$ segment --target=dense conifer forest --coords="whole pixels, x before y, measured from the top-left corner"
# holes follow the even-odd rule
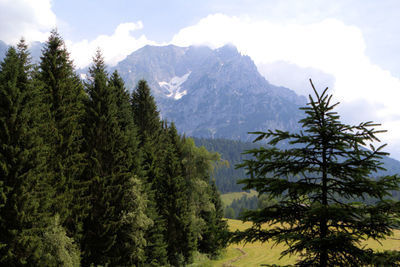
[[[0,266],[181,266],[192,262],[195,252],[217,257],[226,245],[227,226],[223,218],[223,209],[215,182],[210,178],[213,170],[220,162],[219,154],[209,152],[203,147],[197,147],[192,139],[180,135],[172,122],[161,120],[157,107],[146,81],[140,81],[133,93],[129,94],[118,72],[108,73],[101,52],[95,53],[87,81],[82,81],[77,74],[61,36],[54,30],[45,44],[39,64],[32,65],[25,40],[21,40],[17,47],[9,47],[0,69]]]

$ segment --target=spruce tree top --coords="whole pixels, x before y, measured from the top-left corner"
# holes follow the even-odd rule
[[[133,91],[131,100],[134,119],[135,124],[138,128],[138,133],[140,137],[141,141],[141,145],[143,144],[145,139],[154,137],[158,135],[161,129],[161,124],[158,110],[154,98],[151,94],[151,91],[146,81],[144,80],[140,80],[135,91]]]
[[[390,200],[390,190],[398,190],[399,176],[387,176],[377,179],[371,179],[382,168],[380,159],[387,154],[381,151],[385,144],[376,148],[370,143],[379,141],[377,134],[384,131],[374,129],[379,125],[368,121],[357,125],[343,124],[334,110],[338,103],[332,104],[332,95],[327,94],[327,88],[319,95],[310,80],[315,96],[309,96],[309,104],[302,109],[306,115],[301,121],[303,131],[292,133],[278,130],[263,132],[255,132],[258,136],[255,141],[266,139],[268,146],[247,151],[254,159],[246,160],[238,166],[246,168],[250,178],[241,181],[245,186],[244,190],[255,189],[261,194],[281,199],[277,203],[260,210],[244,212],[242,220],[255,222],[253,227],[243,232],[236,232],[232,241],[243,241],[251,242],[259,240],[263,242],[271,240],[277,243],[285,243],[289,246],[281,255],[294,254],[300,255],[299,266],[360,266],[371,263],[377,258],[378,254],[361,246],[361,241],[368,239],[381,239],[392,233],[393,228],[397,226],[398,202]],[[275,147],[280,142],[287,142],[291,148],[281,150]],[[364,147],[370,145],[369,150]],[[265,224],[270,225],[264,229]]]

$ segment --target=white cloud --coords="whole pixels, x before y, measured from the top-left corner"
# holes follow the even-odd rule
[[[387,71],[377,65],[373,65],[365,53],[366,45],[361,30],[354,26],[349,26],[336,19],[327,19],[317,23],[308,24],[282,23],[271,22],[267,20],[256,20],[249,17],[239,17],[215,14],[202,19],[197,24],[183,29],[173,37],[171,43],[184,46],[205,44],[215,48],[231,42],[240,52],[250,56],[258,66],[282,61],[305,68],[316,69],[334,77],[334,86],[332,91],[336,99],[341,102],[344,110],[351,114],[351,123],[372,120],[382,123],[389,132],[385,134],[383,140],[390,143],[389,148],[400,146],[400,110],[397,103],[400,98],[400,80]],[[369,111],[368,114],[355,108],[362,102]],[[320,90],[325,88],[326,84],[315,84]],[[346,114],[342,114],[343,119],[346,120]],[[395,155],[400,159],[400,152]],[[372,114],[373,118],[367,116]]]
[[[44,41],[47,39],[49,31],[56,26],[56,17],[51,8],[51,0],[0,0],[0,8],[1,12],[0,21],[0,39],[9,44],[16,44],[22,36],[28,41]]]
[[[154,42],[149,40],[142,34],[138,39],[131,35],[131,32],[144,28],[142,22],[140,21],[134,23],[123,23],[117,26],[115,32],[111,35],[101,35],[92,41],[84,40],[77,42],[65,41],[75,65],[78,67],[85,67],[91,63],[96,50],[100,48],[107,64],[112,66],[115,65],[122,60],[128,55],[134,51],[148,44],[157,44]]]

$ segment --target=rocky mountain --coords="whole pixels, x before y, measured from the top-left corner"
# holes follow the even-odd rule
[[[272,85],[260,74],[251,58],[240,54],[235,47],[229,45],[213,50],[204,46],[179,47],[172,45],[167,46],[146,46],[134,52],[115,67],[127,83],[128,88],[134,88],[138,80],[143,79],[147,80],[155,97],[163,117],[175,122],[179,130],[189,136],[251,140],[254,136],[249,136],[246,132],[279,128],[283,130],[293,130],[298,128],[297,122],[304,115],[297,109],[306,103],[306,98],[297,95],[289,89]]]

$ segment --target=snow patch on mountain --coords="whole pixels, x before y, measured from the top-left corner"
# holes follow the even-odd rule
[[[188,93],[187,92],[187,91],[182,88],[182,84],[187,80],[191,73],[191,71],[180,77],[176,76],[172,78],[168,82],[164,81],[158,82],[159,86],[162,88],[167,90],[168,94],[166,94],[167,97],[171,97],[175,99],[176,100],[178,100]]]

